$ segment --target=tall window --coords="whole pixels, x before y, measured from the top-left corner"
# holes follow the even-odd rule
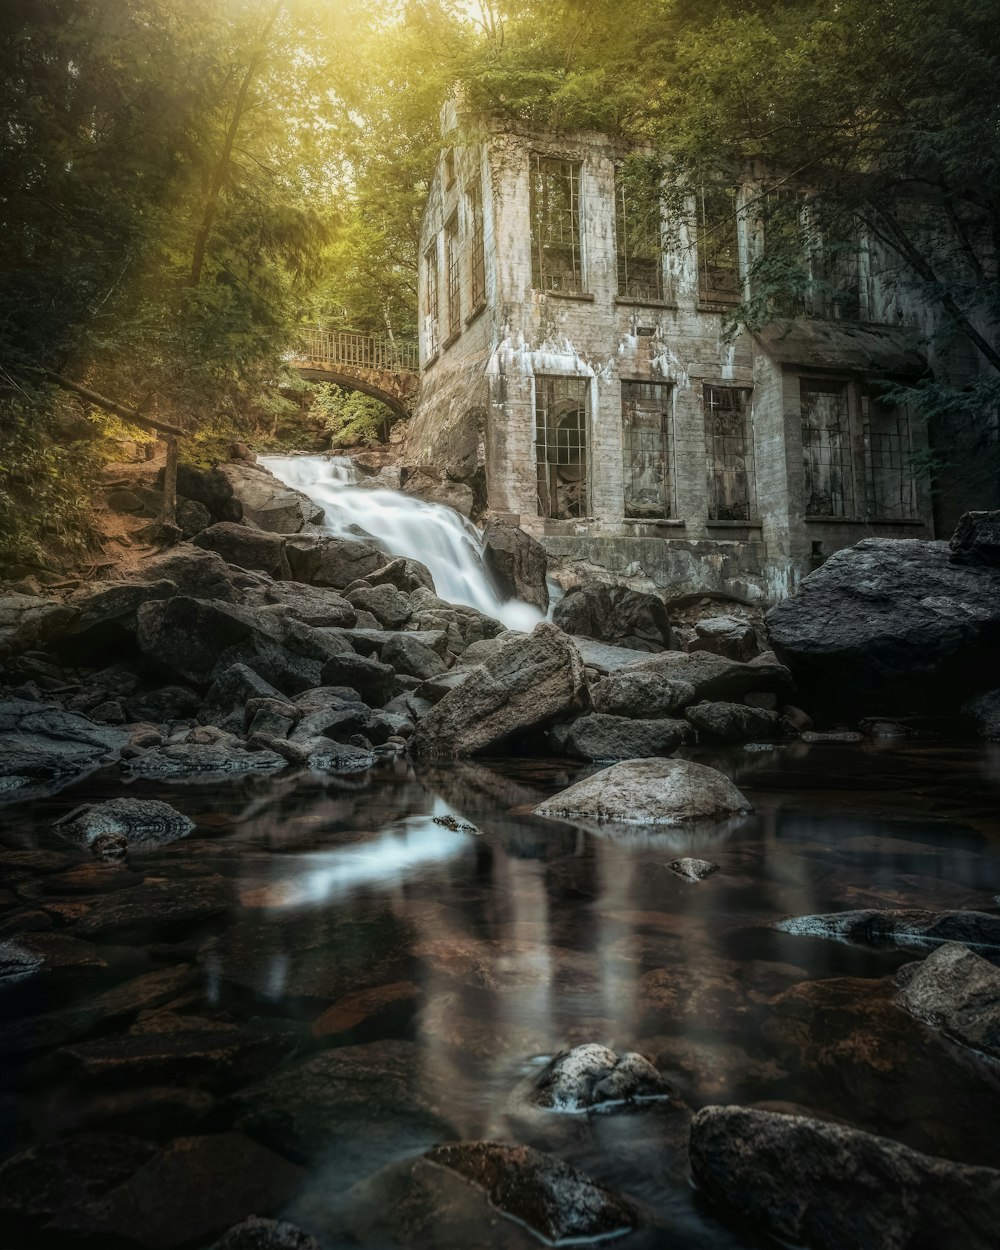
[[[750,391],[742,388],[705,385],[703,391],[706,431],[706,447],[708,460],[709,518],[713,520],[750,521],[752,513],[753,458],[750,431]]]
[[[661,301],[664,296],[662,243],[661,198],[658,169],[650,161],[634,158],[616,169],[615,183],[618,295],[641,300]]]
[[[425,253],[424,261],[425,271],[425,299],[424,318],[426,347],[428,356],[434,355],[438,349],[438,326],[439,284],[437,246],[435,242]]]
[[[843,214],[826,214],[817,224],[812,258],[813,298],[813,311],[815,315],[831,319],[846,320],[859,320],[861,312],[860,238],[857,223]]]
[[[891,404],[870,391],[862,391],[860,401],[866,469],[866,512],[870,519],[903,520],[917,516],[915,483],[912,458],[912,443],[909,413],[905,405]]]
[[[843,517],[856,515],[848,391],[847,383],[802,380],[800,384],[802,435],[805,476],[805,511],[807,516]]]
[[[579,181],[580,165],[576,163],[533,154],[531,158],[531,229],[533,286],[536,290],[578,292],[582,290],[582,269],[580,247]]]
[[[586,516],[588,508],[588,438],[589,385],[587,379],[535,376],[536,456],[539,516],[557,519]]]
[[[470,293],[472,311],[478,309],[486,300],[485,253],[484,220],[481,184],[477,175],[468,187],[470,223],[471,275]]]
[[[736,188],[707,183],[700,190],[698,197],[697,239],[699,263],[699,295],[703,300],[719,302],[738,302],[741,294],[737,224]]]
[[[445,226],[444,234],[447,293],[447,329],[448,337],[458,334],[461,330],[460,257],[458,233],[458,216],[456,211],[449,219]]]
[[[622,385],[624,512],[625,518],[646,519],[666,518],[670,515],[669,438],[670,384],[626,381]]]

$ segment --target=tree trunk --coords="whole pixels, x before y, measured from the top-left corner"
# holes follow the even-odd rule
[[[125,421],[150,431],[166,434],[175,438],[185,436],[185,431],[177,426],[148,417],[113,401],[51,370],[46,370],[46,376],[61,388],[79,396],[89,403],[110,413]]]
[[[166,443],[167,450],[164,473],[163,492],[163,501],[159,521],[162,526],[176,526],[177,484],[178,452],[178,443],[176,437],[168,437]]]

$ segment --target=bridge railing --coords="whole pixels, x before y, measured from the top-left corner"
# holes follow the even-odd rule
[[[304,327],[300,334],[302,356],[307,359],[335,366],[348,366],[393,372],[416,373],[420,371],[417,342],[389,338],[387,335],[367,334],[337,329],[315,327]]]

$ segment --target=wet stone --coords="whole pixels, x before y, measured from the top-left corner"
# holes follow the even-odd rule
[[[691,882],[701,881],[719,871],[719,864],[695,858],[684,857],[668,863],[668,868],[677,875]]]
[[[778,923],[775,927],[785,933],[875,945],[906,947],[932,947],[945,942],[958,942],[973,948],[1000,948],[1000,916],[971,910],[933,912],[917,909],[866,909],[793,918]]]
[[[128,849],[128,839],[126,835],[120,832],[104,832],[96,835],[91,844],[91,851],[95,859],[105,863],[120,863],[127,857]]]
[[[403,1004],[410,1004],[420,997],[422,992],[418,986],[406,980],[357,991],[341,998],[313,1022],[312,1031],[314,1036],[321,1037],[348,1031]]]
[[[194,822],[168,804],[160,801],[129,798],[117,798],[99,804],[78,808],[56,823],[56,829],[64,838],[81,846],[92,846],[96,838],[102,835],[123,835],[129,846],[162,845],[186,836],[194,829]]]
[[[320,1250],[320,1244],[315,1238],[291,1223],[253,1216],[228,1230],[214,1246],[212,1250]]]
[[[123,763],[121,768],[127,775],[170,780],[195,780],[212,781],[221,776],[278,771],[286,766],[286,761],[277,753],[267,750],[250,752],[241,748],[214,744],[179,743],[150,750]]]
[[[182,880],[166,880],[147,878],[135,887],[96,897],[84,904],[73,925],[74,936],[101,936],[112,933],[120,935],[194,924],[224,912],[230,904],[230,885],[223,876],[214,875]]]
[[[921,962],[906,965],[898,971],[896,978],[901,1002],[913,1015],[931,1025],[942,1029],[961,1044],[1000,1059],[1000,970],[987,960],[958,944],[949,943],[940,946]]]
[[[617,1053],[609,1048],[595,1043],[588,1043],[558,1054],[533,1081],[529,1099],[534,1105],[562,1113],[572,1113],[636,1100],[669,1099],[677,1093],[645,1057],[635,1052]]]

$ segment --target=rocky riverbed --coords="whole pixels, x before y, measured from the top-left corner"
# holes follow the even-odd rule
[[[987,1247],[1000,1217],[1000,1176],[992,1126],[1000,1106],[1000,851],[996,749],[996,520],[972,517],[951,544],[865,544],[834,557],[764,626],[746,611],[674,619],[658,597],[594,583],[569,592],[531,632],[510,631],[485,612],[440,598],[428,567],[359,535],[331,535],[308,498],[247,466],[182,475],[189,534],[118,575],[58,594],[24,582],[0,598],[0,797],[6,804],[0,854],[0,1044],[5,1131],[0,1204],[11,1245],[297,1247],[358,1245],[516,1247],[623,1237],[623,1245],[750,1248],[762,1234],[816,1246]],[[545,606],[544,564],[528,537],[497,520],[487,530],[484,558],[500,594]],[[809,1154],[805,1175],[778,1164]],[[844,1159],[854,1168],[845,1217]]]

